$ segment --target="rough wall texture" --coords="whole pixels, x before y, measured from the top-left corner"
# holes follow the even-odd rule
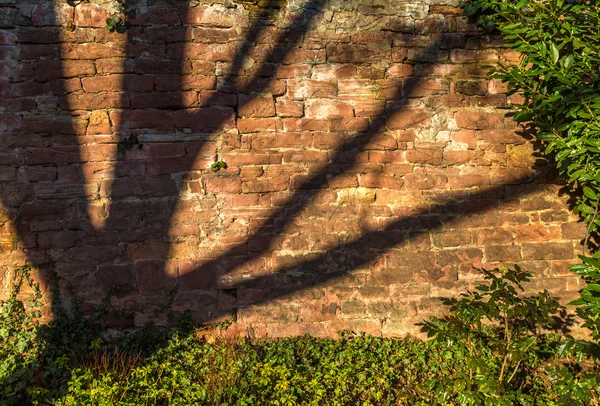
[[[536,274],[531,290],[547,289],[565,299],[574,296],[580,281],[568,272],[585,229],[569,213],[566,199],[559,196],[560,185],[534,154],[532,145],[510,119],[510,105],[517,96],[506,97],[502,84],[486,78],[484,66],[519,57],[503,48],[499,38],[478,32],[452,0],[221,1],[202,4],[137,4],[138,14],[125,34],[105,30],[111,4],[0,0],[1,103],[0,122],[0,267],[7,287],[12,269],[26,260],[37,262],[52,260],[64,287],[69,286],[91,306],[100,302],[108,290],[115,287],[112,303],[132,315],[112,322],[138,326],[149,320],[167,322],[166,313],[190,309],[196,322],[218,322],[237,310],[238,323],[271,335],[310,333],[329,336],[344,328],[391,336],[416,331],[414,323],[441,310],[437,297],[452,295],[474,286],[479,274],[475,268],[517,263]],[[220,159],[229,166],[214,174],[209,166]]]

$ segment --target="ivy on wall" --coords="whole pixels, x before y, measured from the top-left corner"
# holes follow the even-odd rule
[[[510,94],[522,94],[522,102],[515,105],[517,111],[513,120],[532,126],[536,137],[544,147],[546,155],[554,160],[558,169],[572,187],[576,203],[572,209],[588,224],[588,232],[584,238],[584,251],[581,256],[582,263],[569,268],[588,282],[579,299],[571,303],[578,306],[577,313],[584,321],[584,326],[590,328],[595,343],[568,341],[567,347],[576,345],[588,353],[598,352],[600,337],[600,250],[590,242],[590,236],[595,235],[600,225],[600,7],[596,1],[570,0],[519,0],[465,0],[461,4],[467,15],[475,19],[480,26],[490,32],[499,30],[510,48],[523,54],[519,63],[492,67],[492,76],[507,83]],[[586,252],[592,246],[591,253]]]

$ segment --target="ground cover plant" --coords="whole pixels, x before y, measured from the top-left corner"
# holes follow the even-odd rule
[[[545,292],[532,297],[518,296],[520,287],[530,276],[517,268],[485,271],[486,283],[458,298],[445,300],[450,307],[447,316],[423,321],[423,328],[434,340],[422,341],[412,338],[382,338],[342,331],[336,340],[306,336],[276,340],[252,338],[208,340],[204,330],[193,328],[183,317],[181,327],[170,329],[151,326],[113,340],[103,334],[102,320],[110,311],[110,297],[92,318],[84,318],[74,298],[70,312],[61,309],[58,300],[54,304],[55,318],[47,325],[38,324],[43,297],[39,288],[30,277],[30,266],[19,270],[10,298],[3,304],[0,314],[0,405],[44,404],[65,405],[182,405],[196,404],[219,405],[399,405],[480,405],[521,404],[525,405],[598,404],[597,364],[579,364],[572,349],[564,350],[564,339],[550,331],[557,318],[558,303]],[[32,300],[22,300],[19,291],[24,285],[30,288]]]

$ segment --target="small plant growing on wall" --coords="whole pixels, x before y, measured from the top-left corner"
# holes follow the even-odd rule
[[[227,169],[227,165],[224,161],[220,160],[211,165],[211,171],[217,173],[215,172],[219,172],[222,169]]]
[[[127,4],[125,0],[119,0],[117,7],[120,13],[114,15],[106,20],[106,29],[111,32],[115,32],[122,34],[126,32],[131,27],[131,23],[126,18],[132,18],[132,19],[136,17],[136,13],[135,9],[129,9]]]

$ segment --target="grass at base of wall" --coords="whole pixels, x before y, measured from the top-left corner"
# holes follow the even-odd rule
[[[344,332],[335,340],[306,336],[276,340],[260,339],[217,340],[209,343],[204,337],[193,332],[173,334],[162,348],[149,355],[96,341],[88,353],[80,357],[57,359],[52,367],[65,369],[64,380],[45,380],[43,376],[33,377],[22,396],[4,400],[6,404],[23,404],[27,402],[62,405],[346,405],[523,404],[551,405],[556,404],[594,404],[594,400],[564,403],[565,388],[556,385],[551,371],[556,367],[567,368],[579,377],[597,373],[591,363],[584,372],[574,358],[559,358],[554,355],[559,342],[550,337],[539,343],[533,356],[528,359],[530,375],[522,376],[506,387],[501,398],[492,393],[487,394],[487,400],[467,402],[460,397],[465,385],[458,377],[469,373],[469,355],[462,346],[412,339],[382,338]],[[497,372],[501,367],[500,358],[491,353],[478,360]]]
[[[483,271],[490,284],[478,286],[478,291],[464,293],[458,298],[446,299],[450,312],[442,318],[433,318],[420,324],[433,340],[423,341],[412,338],[382,338],[342,331],[336,340],[308,336],[280,339],[234,338],[214,338],[215,334],[205,328],[193,328],[185,318],[180,329],[170,329],[149,325],[142,329],[108,341],[101,321],[108,309],[104,305],[91,317],[84,317],[76,299],[68,313],[55,306],[55,319],[48,325],[38,324],[42,294],[29,275],[30,267],[23,267],[19,272],[11,297],[0,305],[0,405],[398,405],[598,405],[600,367],[597,362],[565,347],[563,335],[546,333],[545,327],[557,310],[558,303],[545,292],[529,297],[519,297],[520,283],[528,280],[529,275],[518,268]],[[19,290],[26,282],[33,293],[26,303],[20,299]],[[226,329],[229,322],[215,328]]]

